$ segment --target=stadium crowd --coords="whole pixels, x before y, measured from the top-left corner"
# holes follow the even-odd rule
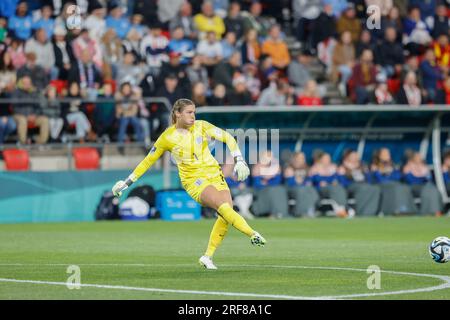
[[[249,105],[277,106],[282,105],[313,106],[327,104],[326,91],[321,83],[328,82],[334,84],[348,101],[360,104],[404,104],[412,106],[427,104],[448,104],[450,100],[449,2],[434,0],[344,0],[240,1],[218,0],[213,1],[157,0],[74,1],[54,0],[28,1],[6,0],[0,2],[0,98],[29,98],[26,103],[0,104],[0,144],[15,130],[20,144],[31,143],[28,128],[40,129],[35,143],[64,140],[68,131],[78,140],[126,141],[132,139],[149,142],[149,133],[158,127],[162,130],[168,115],[143,101],[144,97],[165,97],[171,103],[182,97],[190,97],[198,106]],[[371,28],[373,16],[366,14],[366,7],[377,4],[381,14],[379,27]],[[309,64],[318,60],[326,72],[318,77],[310,73]],[[67,24],[78,16],[82,18],[80,25]],[[129,126],[133,128],[133,136],[127,136]],[[301,50],[291,50],[296,44]]]

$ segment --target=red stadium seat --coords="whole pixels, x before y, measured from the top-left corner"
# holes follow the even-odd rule
[[[98,150],[94,148],[86,147],[81,148],[73,148],[73,155],[75,162],[75,168],[78,170],[94,170],[99,169],[100,161],[100,156]]]
[[[3,158],[4,156],[6,170],[11,171],[25,171],[30,169],[30,164],[29,155],[27,151],[22,149],[8,149],[3,151]]]

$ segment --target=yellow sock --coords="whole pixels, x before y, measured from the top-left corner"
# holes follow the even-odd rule
[[[237,213],[228,203],[224,203],[217,210],[220,216],[223,218],[234,227],[243,233],[249,236],[250,237],[253,235],[254,231],[247,223],[244,218]]]
[[[228,230],[228,222],[226,222],[223,218],[219,216],[216,221],[211,232],[210,237],[205,255],[212,257],[214,253],[219,246],[222,242]]]

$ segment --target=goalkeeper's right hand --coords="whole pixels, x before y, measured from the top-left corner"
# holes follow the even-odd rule
[[[114,196],[119,197],[122,195],[122,191],[128,188],[128,185],[124,182],[126,181],[120,180],[113,186],[112,191],[114,195]]]

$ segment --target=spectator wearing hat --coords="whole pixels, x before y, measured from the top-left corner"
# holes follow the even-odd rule
[[[352,38],[352,42],[356,42],[359,38],[362,30],[362,26],[361,22],[356,15],[355,7],[353,3],[348,3],[347,7],[340,18],[337,21],[337,31],[339,35],[346,31],[351,32]]]
[[[106,14],[106,10],[100,3],[96,1],[92,1],[91,5],[91,1],[88,9],[89,14],[84,23],[84,27],[88,30],[91,37],[97,41],[100,41],[101,38],[106,31],[107,27],[106,26],[106,22],[105,18]]]
[[[174,52],[181,55],[180,64],[188,64],[195,53],[193,41],[188,38],[185,38],[184,31],[182,27],[177,27],[171,31],[171,39],[169,43],[168,48],[169,52]]]
[[[26,55],[26,64],[20,68],[19,68],[17,72],[17,76],[19,79],[26,76],[30,77],[33,85],[36,89],[40,91],[47,87],[49,83],[50,79],[49,74],[45,72],[45,71],[41,66],[37,65],[36,61],[37,57],[36,58],[36,53],[32,52],[28,52]]]
[[[126,36],[130,28],[130,22],[124,15],[123,10],[118,4],[114,4],[110,6],[109,10],[109,14],[106,18],[106,28],[109,29],[114,29],[117,35],[120,39],[124,39]]]
[[[162,35],[162,31],[160,23],[154,23],[150,28],[150,33],[143,38],[141,42],[141,55],[145,60],[149,69],[149,72],[156,77],[159,73],[163,63],[169,60],[167,53],[168,49],[169,41],[166,37]]]
[[[67,32],[66,29],[59,26],[57,26],[54,31],[53,36],[53,40],[52,42],[55,59],[55,65],[58,70],[58,79],[67,80],[69,70],[71,69],[72,63],[75,59],[72,50],[72,48],[68,41],[66,41],[66,36]]]
[[[275,24],[270,28],[269,33],[267,40],[263,42],[262,47],[262,53],[272,56],[272,60],[273,66],[280,70],[285,70],[288,66],[291,60],[288,48],[286,42],[282,39],[281,34],[281,29],[279,25]]]
[[[171,19],[169,25],[169,29],[171,32],[178,27],[182,28],[185,36],[192,40],[197,40],[198,34],[197,27],[192,16],[192,5],[186,0],[181,4],[178,13],[175,17]]]
[[[233,80],[233,91],[229,92],[227,98],[230,105],[235,106],[248,106],[253,104],[252,96],[251,95],[247,88],[246,82],[246,78],[241,74],[237,74]]]
[[[200,39],[204,39],[207,33],[211,31],[215,33],[217,39],[221,39],[221,38],[225,31],[225,25],[222,18],[214,13],[214,9],[212,3],[209,1],[204,1],[201,7],[201,13],[196,14],[194,17],[194,22],[196,26],[200,33],[199,36]]]
[[[37,29],[34,37],[29,39],[25,44],[25,53],[34,52],[36,55],[36,65],[40,66],[44,69],[46,73],[50,75],[50,80],[56,79],[58,75],[58,70],[55,66],[55,58],[52,44],[47,37],[46,29]]]

